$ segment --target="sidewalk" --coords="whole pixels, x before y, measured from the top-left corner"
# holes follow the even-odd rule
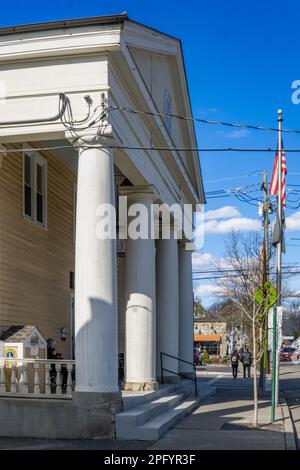
[[[276,422],[270,424],[271,410],[270,400],[259,401],[259,429],[252,429],[253,413],[252,389],[253,383],[251,379],[239,379],[235,381],[226,377],[213,384],[218,387],[217,393],[205,400],[194,413],[179,423],[160,440],[150,447],[150,449],[161,450],[240,450],[281,450],[290,449],[294,438],[288,425],[289,417],[284,406],[278,407]]]

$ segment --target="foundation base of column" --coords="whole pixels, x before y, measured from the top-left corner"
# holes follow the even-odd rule
[[[28,398],[7,398],[0,400],[0,413],[1,417],[0,426],[0,437],[29,438],[56,439],[91,439],[95,438],[108,439],[114,439],[115,433],[115,415],[121,410],[122,400],[120,392],[110,393],[100,393],[74,392],[72,398],[68,399],[51,399],[51,397],[42,399]]]
[[[123,387],[121,388],[125,391],[139,392],[140,391],[157,391],[158,389],[158,382],[123,382]]]

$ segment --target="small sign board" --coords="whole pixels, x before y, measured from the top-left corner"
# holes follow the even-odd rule
[[[269,310],[268,317],[268,349],[269,351],[273,351],[273,314],[277,315],[277,349],[278,351],[281,347],[283,339],[282,332],[282,307],[275,307],[277,308],[272,308]]]
[[[263,302],[264,298],[264,291],[266,296],[265,302],[266,300],[266,307],[270,308],[276,303],[277,295],[277,291],[269,281],[266,281],[263,288],[259,288],[255,293],[254,298],[255,296],[255,300],[259,305]]]

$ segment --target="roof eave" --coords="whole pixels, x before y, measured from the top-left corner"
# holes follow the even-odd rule
[[[63,20],[19,25],[7,27],[0,27],[0,35],[5,35],[21,33],[41,31],[45,31],[49,30],[70,28],[72,27],[89,26],[124,23],[124,21],[128,19],[128,13],[120,13],[122,14],[114,15],[102,16],[86,18],[72,19]]]

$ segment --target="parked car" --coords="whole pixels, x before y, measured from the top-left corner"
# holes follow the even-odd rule
[[[291,358],[292,362],[297,363],[299,364],[300,362],[300,348],[296,349],[292,354],[292,357]]]
[[[290,347],[286,347],[281,349],[280,358],[281,361],[286,362],[292,361],[292,358],[293,354],[296,350],[296,348]]]

